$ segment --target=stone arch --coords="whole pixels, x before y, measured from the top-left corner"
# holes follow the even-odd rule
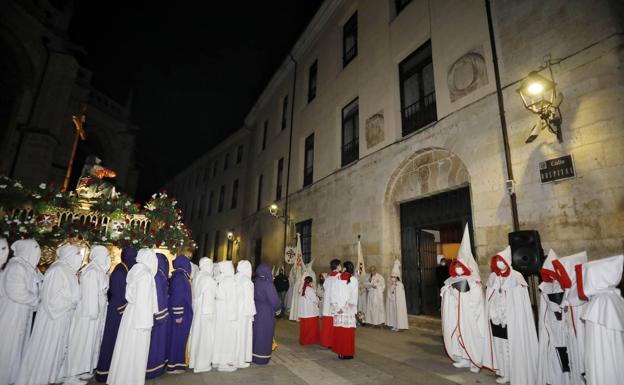
[[[417,151],[399,165],[389,179],[384,198],[385,203],[397,204],[418,198],[464,186],[469,184],[470,177],[466,167],[459,157],[450,151],[440,148],[430,147]]]
[[[399,164],[388,180],[384,196],[383,208],[383,231],[387,232],[382,237],[388,241],[384,243],[382,253],[391,257],[384,260],[384,269],[389,270],[395,257],[399,257],[401,252],[400,204],[409,201],[466,186],[470,184],[470,176],[464,163],[457,155],[445,149],[436,147],[429,147],[418,150]]]

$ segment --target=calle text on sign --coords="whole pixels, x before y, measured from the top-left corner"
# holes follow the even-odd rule
[[[561,157],[544,161],[539,163],[539,167],[541,183],[547,183],[567,179],[573,178],[576,176],[572,155],[567,155]]]

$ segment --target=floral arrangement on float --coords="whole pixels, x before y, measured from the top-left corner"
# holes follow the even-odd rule
[[[39,242],[43,250],[42,265],[48,265],[56,258],[55,250],[58,245],[69,240],[81,244],[102,244],[114,248],[133,247],[137,248],[152,247],[177,254],[183,250],[191,252],[197,247],[190,230],[182,221],[182,212],[177,206],[177,200],[168,196],[164,191],[153,195],[143,207],[126,194],[113,193],[92,198],[87,198],[74,191],[64,192],[52,184],[43,183],[34,188],[25,187],[21,182],[0,175],[0,235],[12,242],[18,239],[33,238]]]

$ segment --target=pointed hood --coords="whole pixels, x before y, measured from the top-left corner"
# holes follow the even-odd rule
[[[573,288],[576,284],[575,267],[576,265],[586,263],[588,259],[586,251],[583,251],[578,253],[555,260],[552,263],[554,269],[558,276],[558,280],[562,288],[569,289]]]
[[[624,267],[624,255],[619,255],[611,257],[593,261],[584,264],[580,264],[575,266],[576,277],[578,281],[578,289],[579,297],[584,298],[588,298],[601,292],[616,288],[619,284],[621,280]]]
[[[271,271],[271,267],[267,264],[262,263],[256,267],[256,280],[265,280],[269,281],[272,280]]]
[[[78,271],[82,264],[83,258],[79,247],[71,244],[65,244],[57,249],[56,254],[60,261],[64,263],[69,266],[72,271]]]
[[[358,237],[357,248],[357,262],[355,274],[356,277],[362,276],[366,274],[366,269],[364,259],[361,242],[359,238]]]
[[[466,224],[464,231],[457,258],[449,264],[449,272],[452,277],[458,276],[454,269],[458,266],[463,267],[464,271],[464,275],[472,275],[475,279],[479,279],[479,270],[478,265],[475,260],[472,251],[470,237],[469,233],[468,224]]]
[[[391,277],[396,277],[400,279],[401,279],[401,264],[399,260],[397,259],[395,259],[392,270],[391,275]]]
[[[170,268],[168,259],[164,254],[160,253],[156,253],[156,255],[158,262],[158,269],[162,271],[165,276],[169,277],[169,272]]]
[[[554,251],[550,249],[547,256],[546,260],[544,262],[540,271],[541,278],[545,282],[551,283],[558,280],[558,276],[552,263],[559,258]]]
[[[252,267],[249,261],[246,260],[242,260],[238,262],[237,269],[237,275],[241,275],[250,279],[251,279],[252,273]]]
[[[90,252],[90,263],[95,265],[102,271],[107,273],[111,266],[111,260],[110,255],[108,250],[105,246],[99,245],[95,245],[97,246],[93,246]]]
[[[512,259],[512,255],[510,246],[508,246],[503,250],[496,255],[492,257],[490,266],[492,271],[498,276],[508,277],[511,273],[512,269],[512,265],[511,261]],[[498,265],[498,262],[502,262],[506,267],[503,271]]]
[[[213,266],[214,266],[213,262],[210,258],[204,257],[202,257],[199,261],[199,269],[201,272],[205,272],[212,276],[213,272]]]
[[[11,249],[14,253],[15,257],[19,258],[25,261],[26,263],[34,268],[36,268],[39,263],[41,255],[41,250],[39,244],[33,239],[25,239],[16,241],[12,244]]]
[[[221,278],[222,277],[233,277],[234,275],[234,268],[232,262],[233,261],[225,260],[227,261],[223,261],[218,264]]]
[[[124,248],[121,253],[121,261],[125,264],[128,269],[129,270],[136,262],[137,254],[137,250],[129,247],[130,248]]]
[[[173,266],[174,270],[181,269],[185,271],[188,275],[191,275],[192,271],[191,263],[189,259],[184,255],[178,255],[173,261]]]
[[[155,276],[158,270],[158,260],[155,252],[151,249],[145,248],[139,250],[136,259],[136,263],[144,264],[148,268],[151,276]]]

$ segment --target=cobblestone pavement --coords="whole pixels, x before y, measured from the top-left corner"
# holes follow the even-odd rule
[[[474,374],[465,369],[457,369],[452,366],[444,351],[440,334],[417,329],[395,333],[386,329],[365,327],[357,329],[355,359],[348,361],[340,361],[330,350],[315,346],[299,346],[298,341],[298,324],[289,321],[279,320],[276,329],[276,337],[279,347],[274,353],[270,364],[264,366],[256,365],[231,373],[221,373],[214,371],[198,374],[190,372],[178,375],[165,375],[153,380],[147,381],[146,385],[174,385],[233,384],[248,385],[293,384],[336,385],[395,384],[399,385],[496,384],[494,375],[485,370],[478,374]],[[89,384],[98,384],[93,381]]]

